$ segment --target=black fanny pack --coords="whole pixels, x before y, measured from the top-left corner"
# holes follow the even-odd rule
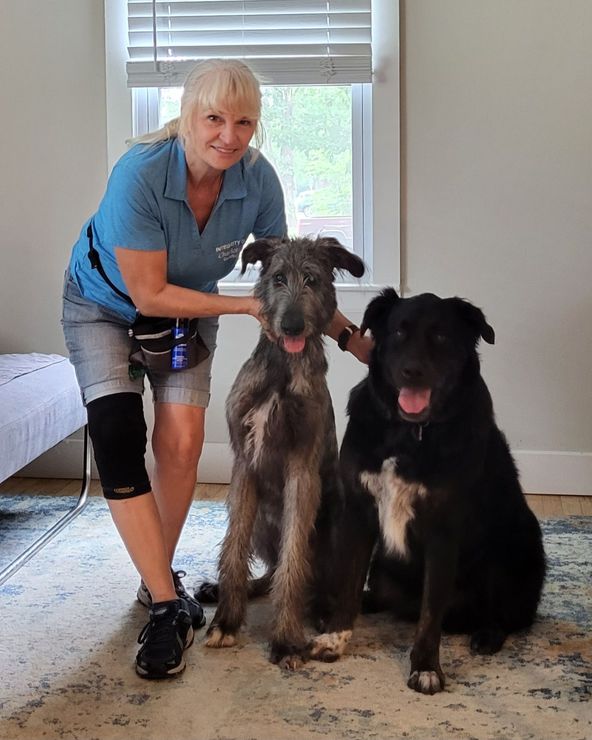
[[[136,347],[130,355],[130,363],[137,365],[141,365],[151,370],[162,371],[178,371],[194,367],[207,358],[211,354],[198,332],[198,319],[180,321],[176,319],[149,317],[140,314],[128,330],[128,335],[136,341]]]
[[[199,319],[180,319],[161,317],[148,317],[138,314],[136,319],[128,330],[128,334],[134,341],[135,345],[130,355],[131,366],[138,366],[157,371],[178,371],[196,366],[211,354],[198,331]],[[89,243],[88,257],[92,268],[96,269],[113,291],[135,308],[132,299],[116,287],[107,276],[101,263],[99,255],[93,244],[92,221],[86,230]]]

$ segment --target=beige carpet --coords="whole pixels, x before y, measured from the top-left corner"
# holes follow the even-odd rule
[[[530,634],[513,636],[498,656],[471,657],[464,637],[443,637],[442,664],[448,680],[445,693],[426,698],[405,688],[413,629],[383,616],[360,617],[348,655],[333,665],[310,663],[298,674],[285,674],[266,660],[269,608],[267,601],[252,604],[240,647],[217,651],[204,648],[201,634],[188,652],[188,668],[180,678],[165,682],[146,682],[132,671],[136,637],[145,620],[145,609],[133,600],[137,583],[132,567],[114,531],[103,499],[94,499],[75,522],[0,589],[1,608],[0,665],[0,738],[7,740],[69,738],[89,740],[121,739],[270,740],[321,738],[457,738],[584,739],[592,737],[592,653],[590,630],[592,518],[577,517],[543,523],[550,568],[539,620]],[[214,574],[217,543],[223,534],[225,515],[222,503],[196,502],[180,548],[178,564],[188,570],[188,584]],[[31,508],[30,497],[2,497],[0,501],[0,555],[7,557],[46,524],[63,499],[41,499]]]

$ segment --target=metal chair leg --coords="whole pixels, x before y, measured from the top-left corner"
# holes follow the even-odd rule
[[[6,567],[0,571],[0,586],[13,575],[40,550],[75,518],[79,515],[86,505],[91,479],[91,452],[88,435],[88,426],[84,426],[83,472],[81,489],[78,500],[74,507],[65,514],[48,530]]]

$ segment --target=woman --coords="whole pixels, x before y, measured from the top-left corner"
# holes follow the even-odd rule
[[[175,550],[191,502],[204,438],[205,411],[209,400],[210,373],[220,314],[248,314],[261,321],[259,302],[253,297],[218,296],[217,281],[231,271],[246,237],[284,236],[286,229],[283,195],[277,175],[266,159],[248,145],[259,134],[261,98],[259,84],[247,65],[235,60],[210,60],[197,65],[186,80],[179,117],[155,133],[139,140],[115,165],[97,213],[84,225],[73,251],[65,282],[63,320],[66,342],[87,410],[89,429],[102,487],[117,529],[142,579],[137,598],[150,608],[150,621],[141,632],[135,670],[145,678],[162,678],[180,673],[185,667],[183,652],[192,642],[194,629],[205,622],[200,604],[184,590],[179,574],[170,569]],[[129,357],[133,346],[127,330],[139,312],[146,316],[199,318],[199,332],[210,351],[210,357],[195,367],[178,372],[147,372],[156,405],[152,442],[155,464],[152,482],[145,469],[146,429],[142,404],[143,378],[130,371]],[[361,360],[366,362],[370,343],[337,311],[329,333]],[[89,240],[97,251],[102,271],[94,269],[89,259]]]

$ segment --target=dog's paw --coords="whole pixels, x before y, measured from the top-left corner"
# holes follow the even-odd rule
[[[498,627],[487,627],[475,631],[471,636],[470,645],[470,649],[473,654],[490,655],[498,652],[501,648],[506,638],[506,633]]]
[[[224,633],[218,625],[212,624],[207,632],[205,643],[206,647],[219,648],[234,646],[237,642],[236,635],[231,633]]]
[[[444,677],[441,671],[420,671],[416,670],[411,673],[407,683],[408,687],[420,693],[432,695],[441,691],[444,689]]]
[[[196,590],[194,596],[201,603],[217,603],[219,596],[219,587],[217,583],[209,582],[205,581]]]
[[[309,656],[309,650],[307,646],[298,647],[293,645],[273,643],[270,652],[269,658],[272,663],[277,665],[284,670],[289,671],[296,671],[303,667]]]
[[[302,655],[296,654],[291,655],[287,655],[276,661],[272,659],[272,662],[276,663],[280,668],[284,670],[293,672],[298,670],[302,668],[306,661]]]
[[[326,633],[319,635],[312,640],[309,646],[309,654],[312,659],[325,662],[333,662],[339,659],[344,653],[347,645],[352,635],[351,629],[338,632]]]

